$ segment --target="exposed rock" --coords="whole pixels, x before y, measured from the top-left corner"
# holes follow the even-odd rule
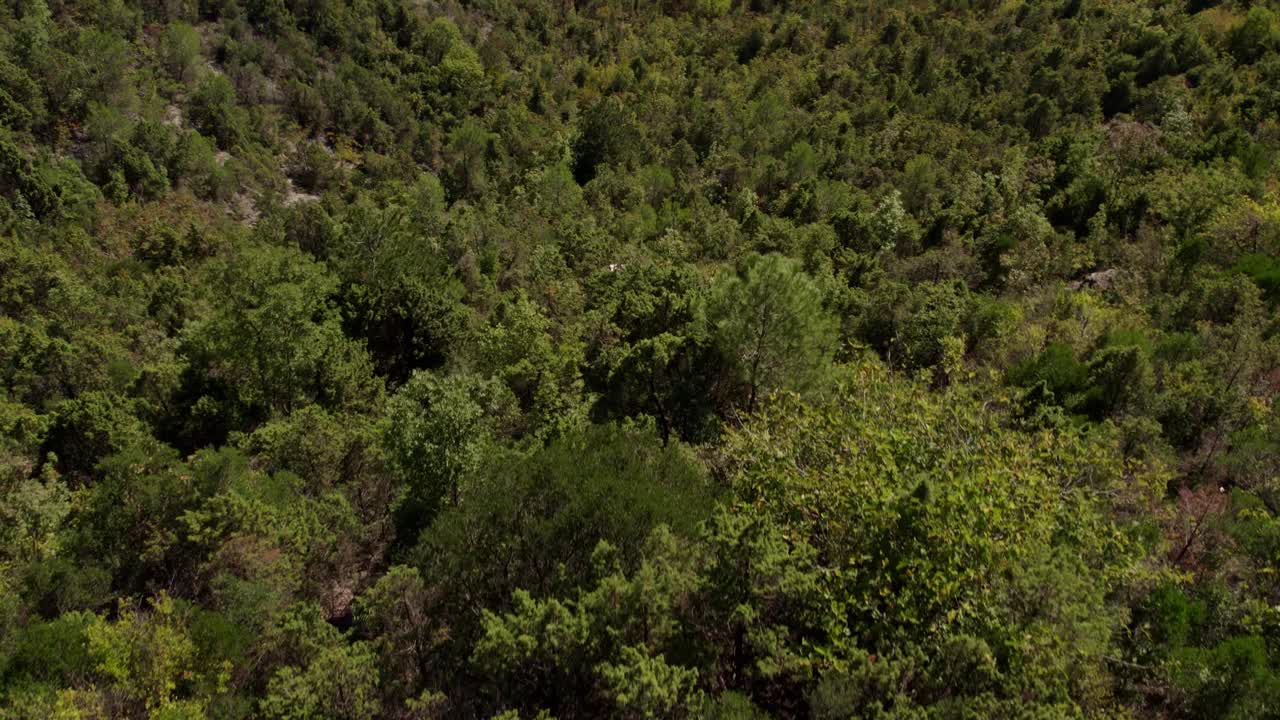
[[[286,178],[287,186],[281,203],[286,207],[291,207],[303,202],[311,202],[320,200],[320,196],[310,193],[304,192],[298,189],[291,178]]]
[[[184,125],[183,116],[181,110],[177,105],[170,104],[166,108],[165,116],[162,122],[166,125],[180,128]]]
[[[1120,270],[1112,268],[1093,272],[1086,275],[1082,278],[1068,283],[1067,288],[1071,290],[1093,289],[1102,290],[1110,290],[1115,285],[1119,278]]]

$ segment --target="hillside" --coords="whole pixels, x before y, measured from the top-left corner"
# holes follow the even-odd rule
[[[575,0],[11,0],[0,7],[0,718],[559,718],[1116,718],[1280,718],[1280,2],[1128,0],[666,0],[648,3]]]

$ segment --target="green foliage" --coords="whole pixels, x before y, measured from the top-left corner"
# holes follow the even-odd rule
[[[0,193],[11,197],[13,201],[27,207],[36,218],[43,218],[57,212],[59,208],[59,195],[57,187],[50,187],[35,170],[32,162],[23,155],[8,135],[0,135]]]
[[[1259,287],[1268,299],[1274,303],[1280,296],[1280,261],[1275,258],[1263,255],[1250,255],[1241,259],[1235,268],[1250,277]]]
[[[206,75],[193,92],[190,103],[189,116],[193,125],[201,132],[215,139],[220,147],[227,149],[233,148],[245,141],[247,119],[245,111],[236,105],[236,91],[230,81],[222,74],[212,73]]]
[[[1266,645],[1261,637],[1233,637],[1211,648],[1186,650],[1178,654],[1175,664],[1175,681],[1187,694],[1191,713],[1229,718],[1265,717],[1274,710],[1273,705],[1275,694],[1280,688],[1280,680],[1269,666]]]
[[[785,718],[1272,717],[1280,668],[1280,419],[1280,192],[1280,23],[1274,2],[871,3],[750,1],[371,3],[276,0],[18,0],[0,14],[0,717]]]
[[[187,23],[177,22],[167,26],[159,40],[159,51],[162,63],[173,79],[185,83],[193,81],[198,70],[201,53],[201,44],[198,31]]]
[[[121,608],[119,619],[114,622],[99,620],[84,629],[90,655],[95,663],[95,671],[109,683],[110,691],[119,693],[122,699],[134,707],[145,707],[149,713],[163,713],[179,700],[173,694],[183,690],[194,674],[195,647],[185,629],[181,612],[172,599],[162,594],[152,601],[148,613],[128,606]]]
[[[0,506],[0,516],[4,522],[0,543],[5,549],[1,557],[12,563],[38,563],[57,556],[62,548],[63,539],[60,531],[72,509],[72,495],[66,483],[47,466],[42,478],[9,478],[4,484],[6,499]]]
[[[373,717],[381,710],[376,691],[379,679],[374,655],[368,647],[360,642],[351,645],[322,649],[302,670],[288,665],[277,671],[268,684],[266,694],[259,707],[263,717],[297,720],[319,717],[350,719]]]
[[[518,294],[498,309],[491,325],[477,335],[471,361],[484,373],[503,381],[517,399],[526,419],[526,430],[536,435],[546,435],[562,423],[573,423],[577,413],[581,381],[579,370],[582,360],[582,347],[572,336],[554,337],[552,322],[539,307],[522,294]]]
[[[459,505],[462,480],[478,467],[503,423],[503,417],[512,415],[514,399],[501,383],[466,375],[437,376],[429,373],[418,373],[388,401],[388,422],[383,441],[392,465],[401,475],[406,488],[406,496],[400,509],[399,528],[403,538],[412,540],[422,528],[427,527],[442,507]]]
[[[86,630],[101,621],[98,617],[86,612],[67,612],[52,620],[31,624],[16,634],[6,668],[6,677],[53,684],[67,684],[94,671],[96,662],[90,651]]]
[[[708,336],[725,358],[731,384],[729,402],[749,413],[765,395],[776,390],[806,390],[821,382],[830,362],[835,342],[834,322],[822,304],[822,296],[817,284],[800,269],[797,263],[779,255],[752,257],[741,275],[725,275],[710,290],[704,311]]]
[[[653,417],[664,440],[674,436],[697,441],[714,432],[716,403],[710,392],[716,379],[716,357],[697,321],[700,303],[699,278],[688,269],[664,265],[628,268],[626,273],[608,273],[602,280],[609,285],[601,291],[607,327],[587,351],[593,363],[584,376],[591,390],[601,394],[594,409],[597,415],[612,418],[643,414]]]
[[[446,17],[439,17],[423,30],[418,50],[430,67],[425,76],[429,104],[438,112],[446,116],[467,111],[473,107],[484,90],[485,70],[476,52],[462,36],[456,24]]]
[[[1231,53],[1239,61],[1246,64],[1255,62],[1269,49],[1274,48],[1280,34],[1279,24],[1273,11],[1264,6],[1255,6],[1250,9],[1243,22],[1231,30],[1228,41]]]
[[[641,127],[634,113],[618,97],[607,97],[598,101],[585,111],[580,123],[579,136],[573,148],[574,164],[574,176],[578,183],[584,185],[596,177],[601,166],[620,166],[624,168],[637,159],[640,145]]]
[[[362,634],[375,638],[373,645],[378,655],[376,665],[383,680],[384,697],[392,701],[410,702],[423,676],[423,666],[436,642],[432,636],[433,626],[426,610],[430,602],[426,584],[417,569],[401,565],[389,569],[376,583],[357,599],[354,609],[355,622]]]
[[[687,448],[674,444],[663,447],[648,430],[600,426],[569,433],[527,457],[494,453],[462,487],[458,505],[444,512],[424,534],[413,554],[427,577],[437,577],[459,590],[457,597],[483,598],[482,607],[499,607],[518,588],[541,592],[567,590],[576,586],[591,571],[591,551],[600,540],[612,544],[627,567],[634,563],[637,550],[653,526],[664,523],[682,534],[691,534],[710,507],[713,493],[702,469]]]
[[[100,461],[112,454],[144,441],[149,436],[145,427],[137,418],[128,400],[113,393],[99,392],[88,392],[75,399],[62,401],[56,407],[53,424],[49,429],[44,448],[54,456],[63,472],[88,475]]]
[[[314,401],[333,408],[366,407],[378,398],[381,390],[371,375],[368,357],[358,345],[343,335],[339,317],[330,297],[337,287],[336,279],[319,265],[299,253],[277,248],[260,248],[212,266],[212,289],[217,310],[185,333],[186,352],[195,366],[203,369],[192,389],[194,408],[211,415],[209,422],[214,429],[221,418],[267,418]]]
[[[1019,686],[1039,701],[1059,702],[1078,678],[1098,676],[1115,615],[1104,603],[1106,589],[1127,578],[1141,549],[1108,519],[1108,508],[1094,499],[1131,488],[1125,476],[1131,472],[1108,434],[1049,431],[1028,435],[1013,429],[964,391],[936,397],[886,375],[883,369],[865,365],[850,380],[844,399],[809,408],[784,397],[728,441],[739,501],[775,519],[789,534],[812,542],[834,571],[829,591],[858,632],[850,639],[876,655],[895,647],[934,643],[955,633],[968,633],[1007,650],[1001,672],[1020,672],[1019,679],[1005,678],[1003,688]],[[1012,599],[1021,593],[1039,593],[1040,607]],[[1055,645],[1066,642],[1073,650],[1068,663]]]
[[[476,644],[473,662],[498,679],[509,693],[530,709],[547,706],[554,714],[565,701],[557,697],[557,688],[578,687],[586,697],[593,687],[609,702],[600,711],[610,707],[622,717],[676,716],[685,714],[693,696],[697,671],[672,665],[653,651],[670,643],[678,628],[671,615],[671,604],[693,589],[695,577],[687,568],[668,565],[675,550],[671,534],[658,531],[650,540],[645,554],[662,558],[662,564],[644,562],[631,578],[618,572],[602,578],[595,590],[583,591],[575,601],[535,600],[526,591],[516,591],[513,610],[500,616],[485,610],[483,638]],[[596,564],[606,563],[613,547],[602,542],[593,553]]]

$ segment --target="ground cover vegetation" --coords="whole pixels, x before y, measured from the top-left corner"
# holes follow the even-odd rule
[[[585,0],[6,0],[0,7],[0,718],[929,718],[1280,718],[1280,3],[1242,0],[908,0],[592,2]]]

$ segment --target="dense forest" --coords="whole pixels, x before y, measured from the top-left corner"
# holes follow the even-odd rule
[[[5,0],[0,5],[0,718],[828,719],[1280,718],[1280,2],[1240,0],[658,0]]]

